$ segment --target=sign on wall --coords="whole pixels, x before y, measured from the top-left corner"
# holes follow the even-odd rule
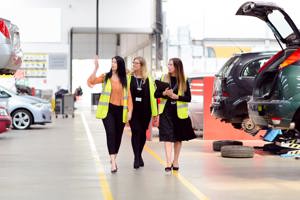
[[[24,53],[22,67],[21,65],[21,70],[25,71],[24,72],[24,77],[27,78],[46,78],[47,76],[47,72],[49,60],[49,58],[48,54],[40,53]]]

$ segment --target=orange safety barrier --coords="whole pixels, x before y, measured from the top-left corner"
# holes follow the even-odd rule
[[[212,99],[212,95],[213,87],[214,77],[205,77],[203,82],[204,82],[204,112],[203,133],[203,139],[206,140],[257,140],[261,138],[265,133],[265,131],[261,131],[254,137],[245,132],[244,131],[233,128],[230,123],[221,122],[219,119],[217,119],[210,114],[210,107]]]

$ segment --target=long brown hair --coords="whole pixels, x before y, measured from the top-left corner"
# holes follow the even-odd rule
[[[143,80],[146,80],[148,76],[147,65],[146,66],[146,61],[143,57],[139,56],[137,58],[136,56],[133,60],[133,61],[137,60],[140,64],[141,66],[142,76]],[[133,72],[132,73],[133,75]]]
[[[172,61],[175,69],[177,82],[178,87],[178,91],[182,91],[184,93],[187,89],[187,87],[184,73],[183,64],[181,60],[182,59],[176,58],[172,58],[168,60],[170,61],[168,62]],[[169,73],[169,77],[170,79],[170,75]]]

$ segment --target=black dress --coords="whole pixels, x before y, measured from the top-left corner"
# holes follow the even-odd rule
[[[160,114],[159,123],[159,137],[160,141],[165,141],[174,142],[194,139],[196,136],[192,127],[191,121],[189,117],[185,119],[182,119],[178,118],[177,112],[177,108],[176,101],[178,100],[173,100],[168,97],[162,95],[163,91],[156,90],[155,93],[155,97],[158,98],[166,98],[167,100],[164,110],[162,114]],[[187,86],[187,89],[182,97],[180,95],[178,101],[189,102],[191,101],[191,95],[188,81],[186,82]],[[176,81],[176,77],[171,77],[171,82],[170,86],[175,94],[178,94],[178,87]]]

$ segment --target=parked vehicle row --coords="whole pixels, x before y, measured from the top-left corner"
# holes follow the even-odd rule
[[[289,16],[283,9],[272,3],[260,2],[245,2],[238,10],[236,15],[240,15],[256,17],[265,22],[272,30],[282,50],[278,52],[250,54],[239,55],[240,59],[235,56],[230,59],[216,76],[214,88],[213,101],[211,108],[212,114],[223,121],[232,123],[234,127],[238,128],[242,127],[247,132],[253,135],[257,132],[249,130],[245,127],[239,124],[243,124],[241,116],[247,117],[247,112],[250,119],[258,129],[275,128],[285,130],[296,129],[296,133],[300,131],[300,33],[295,24]],[[256,71],[250,79],[242,76],[251,71],[246,70],[248,65],[253,65],[250,69]],[[259,67],[255,68],[256,63]],[[285,48],[281,47],[285,44]]]
[[[229,59],[215,76],[213,96],[212,99],[211,112],[215,117],[220,118],[223,122],[231,123],[234,128],[241,129],[241,128],[248,133],[252,134],[256,134],[259,129],[253,122],[249,117],[247,107],[247,102],[252,94],[254,84],[254,80],[259,70],[263,65],[275,52],[257,52],[253,53],[243,53],[237,54],[233,56]]]
[[[52,114],[51,105],[48,101],[35,97],[27,95],[19,95],[12,91],[0,86],[0,103],[6,107],[12,118],[12,124],[14,128],[19,129],[25,129],[29,128],[33,124],[43,124],[52,122],[51,116]]]

